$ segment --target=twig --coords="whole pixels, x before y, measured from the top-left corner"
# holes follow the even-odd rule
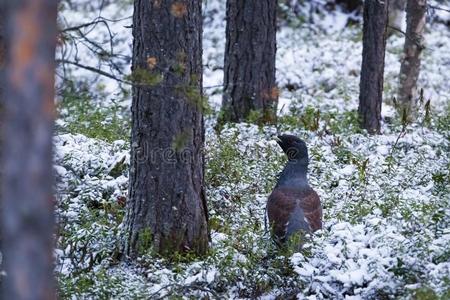
[[[81,64],[77,62],[63,59],[57,59],[56,62],[59,63],[66,64],[70,64],[86,70],[90,71],[109,78],[118,81],[118,82],[130,85],[137,85],[133,83],[117,77],[109,73],[99,69]]]
[[[403,124],[402,127],[402,129],[400,133],[397,137],[397,138],[392,147],[391,150],[390,156],[392,156],[394,152],[397,148],[397,145],[400,139],[400,138],[404,137],[404,136],[406,133],[407,124]]]
[[[102,23],[106,25],[106,21],[104,20],[97,20],[97,19],[91,22],[75,26],[66,28],[60,31],[63,33],[65,33],[71,31],[78,31],[82,29],[83,28],[88,27],[93,25],[97,25],[98,23]]]
[[[90,71],[117,81],[121,83],[133,86],[146,86],[149,84],[144,84],[134,83],[130,81],[128,81],[113,75],[112,74],[97,68],[81,64],[75,61],[68,60],[64,59],[57,59],[56,62],[60,64],[69,64]],[[223,84],[221,85],[204,86],[203,89],[209,89],[214,88],[223,87]]]
[[[110,22],[115,23],[127,20],[132,18],[132,16],[130,16],[118,19],[110,19],[103,17],[99,16],[93,21],[83,24],[78,25],[71,27],[66,28],[61,31],[61,32],[65,32],[79,30],[85,27],[87,27],[98,24],[99,23],[103,23]]]
[[[408,39],[418,46],[421,50],[424,50],[426,47],[422,44],[412,37],[411,37],[405,32],[398,28],[388,25],[386,26],[389,28],[395,30],[401,33]]]
[[[450,12],[450,9],[448,8],[444,8],[439,6],[429,5],[428,4],[428,8],[433,8],[431,9],[439,10],[443,11]]]
[[[132,86],[147,86],[150,84],[142,83],[138,83],[123,79],[113,75],[112,74],[97,68],[81,64],[75,61],[68,60],[64,59],[58,59],[55,61],[59,64],[69,64],[92,72],[105,77],[118,81],[118,82]],[[211,86],[203,87],[204,89],[209,88],[217,87],[221,87],[224,85],[219,85],[215,86]],[[176,86],[169,86],[172,87],[178,87]]]

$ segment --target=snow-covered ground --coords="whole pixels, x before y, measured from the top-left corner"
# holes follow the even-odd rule
[[[281,91],[280,106],[280,124],[276,127],[260,127],[243,123],[226,127],[218,134],[214,129],[214,116],[208,116],[206,124],[206,179],[212,241],[210,253],[204,258],[178,258],[168,262],[149,253],[133,264],[120,261],[118,254],[127,190],[128,142],[120,140],[110,143],[69,132],[55,136],[55,167],[57,175],[59,237],[56,269],[62,299],[157,299],[166,297],[253,298],[269,299],[295,297],[302,299],[380,299],[401,298],[434,299],[450,297],[450,159],[449,155],[450,29],[436,22],[426,31],[426,42],[419,84],[424,90],[425,100],[431,99],[431,115],[422,107],[417,123],[408,125],[404,132],[391,104],[383,106],[383,136],[368,136],[357,129],[355,114],[358,102],[361,55],[361,26],[343,27],[345,15],[338,11],[335,17],[315,15],[315,25],[281,26],[278,35],[277,78]],[[271,136],[278,132],[291,132],[303,138],[309,144],[311,159],[309,181],[322,199],[324,207],[324,229],[312,237],[300,253],[291,248],[281,252],[276,250],[264,228],[265,201],[284,163],[284,157]],[[205,2],[204,48],[204,85],[212,106],[217,109],[221,101],[220,88],[214,88],[222,83],[225,22],[225,1],[209,0]],[[394,36],[388,40],[385,75],[385,100],[395,97],[403,40],[402,36]],[[131,1],[126,5],[106,2],[102,16],[117,19],[131,15]],[[97,85],[106,86],[106,94],[117,91],[114,81],[74,69],[74,76],[89,78],[95,91]],[[122,25],[112,28],[121,39],[117,46],[125,57],[130,55],[131,31]],[[63,15],[69,25],[79,24],[96,16],[66,10]],[[78,56],[84,64],[93,64],[97,61],[84,52]],[[103,28],[92,30],[93,38],[99,39]],[[63,129],[67,121],[61,119],[58,123]]]

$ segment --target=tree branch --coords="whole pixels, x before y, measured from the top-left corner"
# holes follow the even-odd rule
[[[107,27],[107,22],[111,22],[114,23],[133,18],[130,16],[127,17],[119,19],[109,19],[102,17],[98,17],[93,21],[75,26],[66,28],[60,31],[63,32],[63,33],[71,31],[76,31],[89,26],[96,25],[99,23],[104,23]]]
[[[104,76],[122,83],[130,85],[136,85],[131,82],[117,77],[107,72],[100,69],[89,66],[84,65],[77,62],[63,59],[58,59],[55,61],[59,64],[70,64],[89,71],[96,73],[102,76]]]
[[[426,47],[418,41],[412,37],[408,35],[407,34],[407,33],[396,27],[395,27],[388,25],[386,26],[391,29],[392,29],[401,33],[408,39],[418,46],[421,50],[425,49]]]
[[[429,5],[428,4],[428,8],[433,8],[431,9],[439,10],[443,11],[450,12],[450,9],[448,8],[444,8],[439,6]]]

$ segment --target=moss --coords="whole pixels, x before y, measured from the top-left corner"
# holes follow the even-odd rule
[[[172,144],[172,148],[174,151],[178,153],[183,151],[186,147],[188,144],[189,140],[191,137],[191,135],[189,131],[187,130],[185,130],[180,133],[176,135],[173,139]]]
[[[136,68],[130,75],[126,76],[126,78],[125,79],[138,85],[150,86],[154,86],[160,84],[163,80],[163,79],[162,75],[156,72],[141,68]]]
[[[181,84],[176,86],[175,88],[180,97],[186,97],[189,104],[193,106],[204,115],[209,115],[213,112],[211,107],[208,101],[208,97],[202,94],[198,84],[196,81],[196,76],[192,75],[191,78],[191,84]]]

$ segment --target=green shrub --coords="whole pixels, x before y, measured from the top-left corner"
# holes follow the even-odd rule
[[[59,113],[59,117],[63,124],[57,130],[63,133],[82,134],[88,137],[100,139],[109,142],[117,140],[128,140],[130,132],[130,123],[128,113],[121,106],[110,103],[109,105],[98,102],[87,88],[76,86],[73,82],[66,85],[61,95],[61,99],[57,107]]]

